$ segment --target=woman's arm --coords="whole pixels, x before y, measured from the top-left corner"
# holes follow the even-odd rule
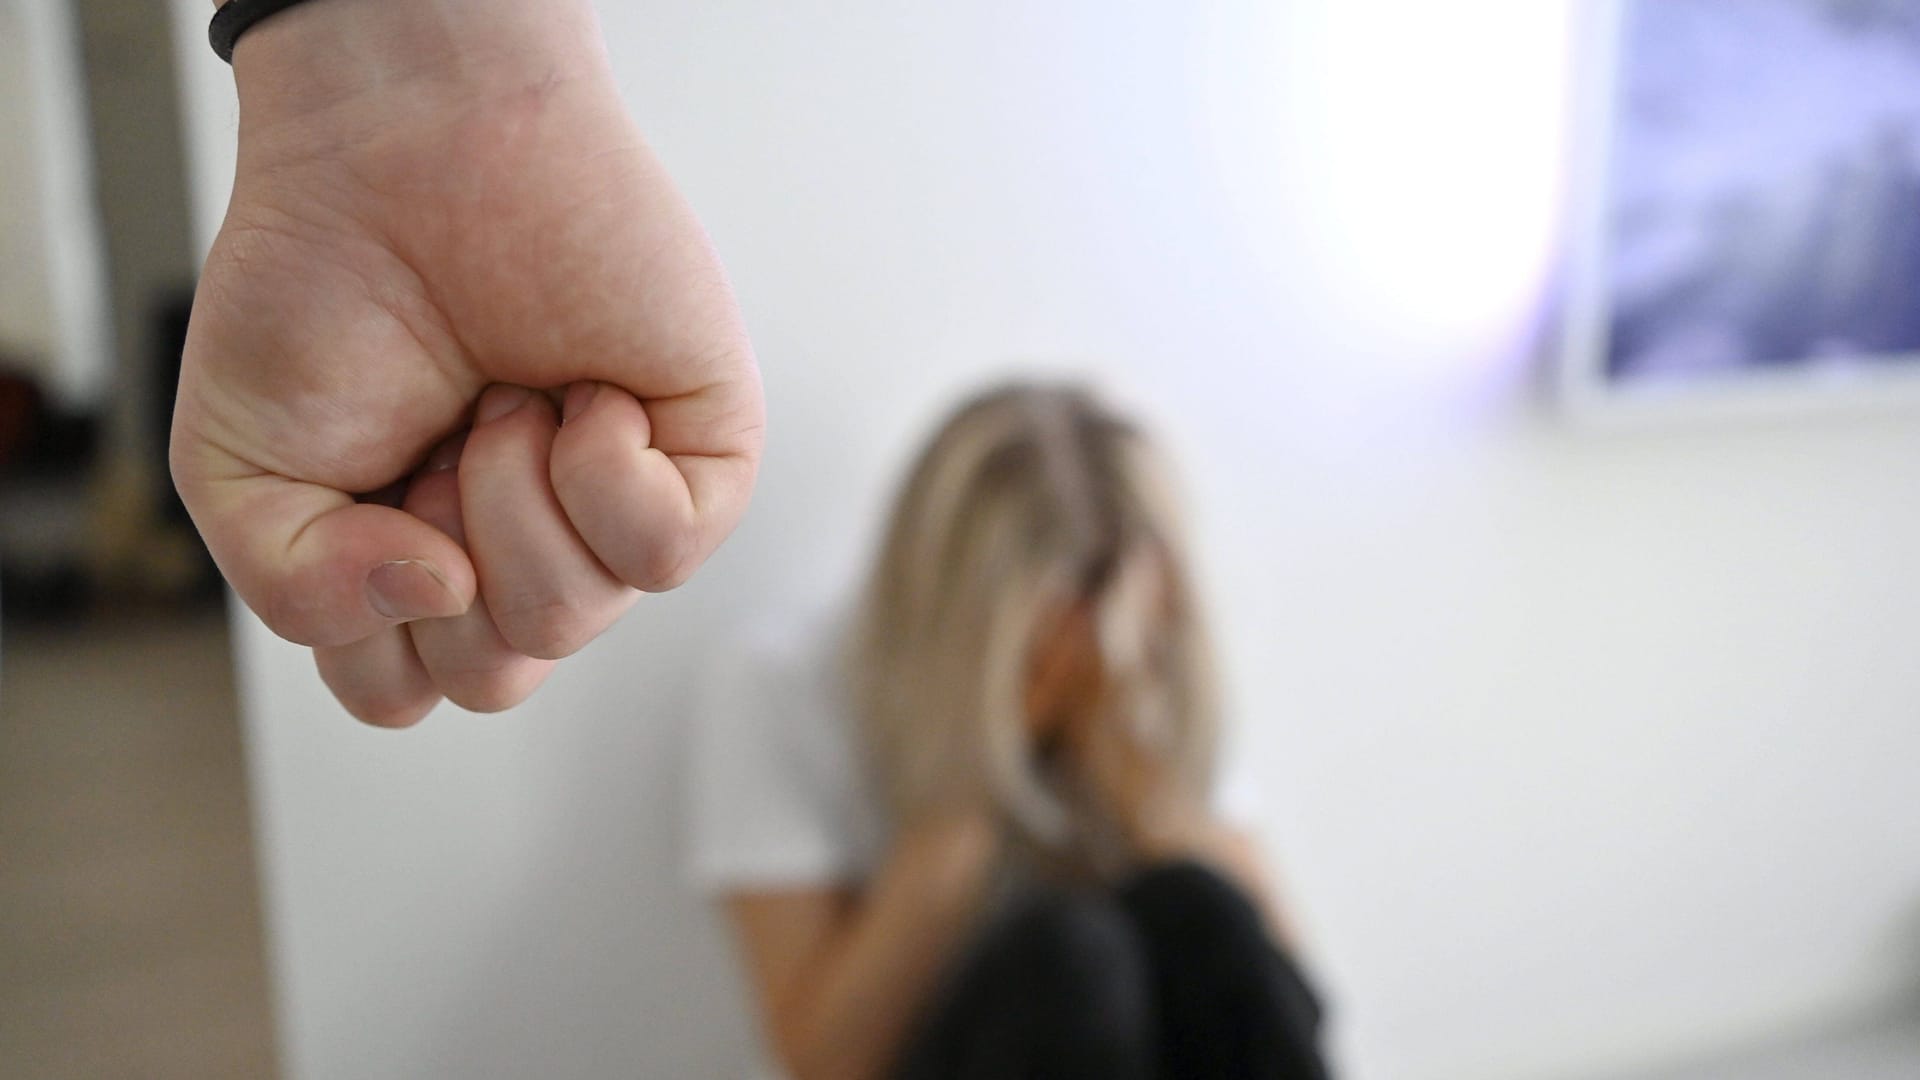
[[[982,812],[932,820],[903,832],[882,868],[863,890],[821,889],[739,892],[727,897],[727,912],[742,944],[770,1043],[793,1080],[863,1080],[880,1076],[902,1050],[902,1044],[978,914],[998,845],[996,825]]]

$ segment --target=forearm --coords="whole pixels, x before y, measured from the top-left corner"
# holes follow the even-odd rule
[[[916,1019],[928,1004],[941,975],[974,926],[984,897],[997,844],[992,823],[980,817],[928,824],[903,837],[863,897],[857,910],[802,983],[791,988],[779,1037],[785,1063],[798,1080],[858,1080],[880,1076],[898,1054]]]

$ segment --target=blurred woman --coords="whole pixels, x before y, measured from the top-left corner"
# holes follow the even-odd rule
[[[1216,726],[1214,677],[1166,473],[1151,443],[1132,425],[1076,388],[1020,385],[994,390],[959,409],[922,453],[896,503],[872,577],[850,621],[764,630],[720,677],[694,735],[694,864],[702,885],[721,900],[739,941],[769,1046],[794,1079],[1325,1077],[1316,1045],[1320,1006],[1281,946],[1279,923],[1251,847],[1210,810]]]

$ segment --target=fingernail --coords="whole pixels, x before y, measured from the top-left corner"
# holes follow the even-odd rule
[[[423,472],[430,473],[448,470],[457,466],[466,442],[466,434],[463,433],[442,443],[428,458],[423,468]]]
[[[384,618],[401,621],[454,616],[465,612],[466,606],[454,593],[444,578],[428,563],[418,560],[398,560],[385,563],[371,572],[365,585],[370,605]]]
[[[573,385],[569,390],[563,402],[562,415],[563,424],[574,419],[586,409],[598,395],[602,384],[595,382],[580,382]]]
[[[476,410],[476,424],[487,424],[510,414],[532,399],[532,391],[523,387],[498,385],[489,389],[482,395]]]

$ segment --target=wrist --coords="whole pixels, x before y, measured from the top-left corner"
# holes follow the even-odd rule
[[[1129,816],[1124,820],[1127,843],[1137,857],[1148,863],[1198,855],[1211,846],[1217,835],[1218,826],[1209,813],[1185,800],[1169,800]]]
[[[905,830],[901,838],[902,849],[918,868],[917,877],[936,894],[970,891],[970,887],[984,878],[999,849],[999,829],[994,819],[987,813],[955,810],[939,812],[920,819]]]
[[[235,50],[233,66],[241,104],[241,143],[273,138],[333,120],[389,122],[417,109],[470,108],[606,72],[606,60],[591,0],[311,0],[270,16],[247,31]]]

